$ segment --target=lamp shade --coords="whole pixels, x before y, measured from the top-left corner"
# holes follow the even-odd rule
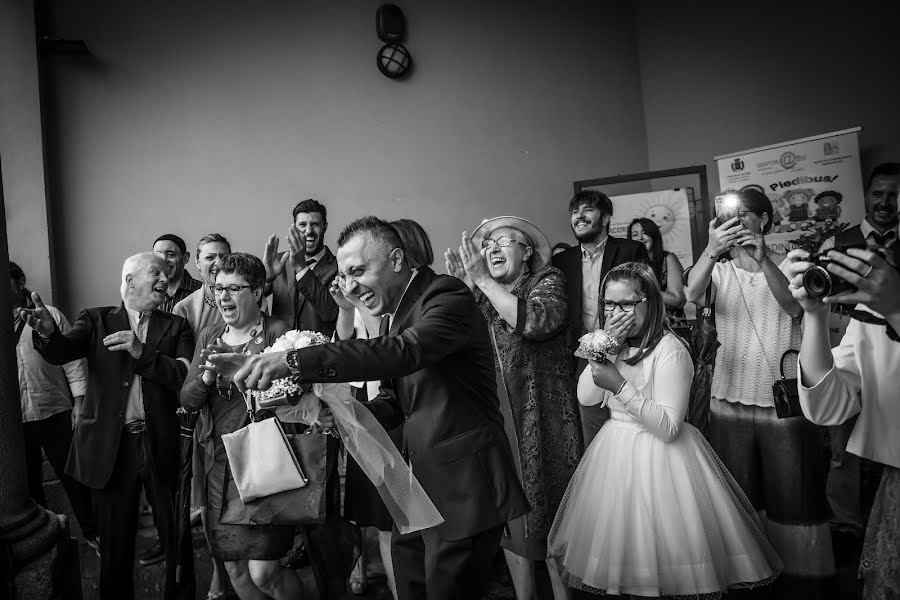
[[[377,65],[380,72],[387,77],[393,79],[400,79],[408,73],[412,63],[411,55],[406,47],[398,43],[383,45],[377,54]]]

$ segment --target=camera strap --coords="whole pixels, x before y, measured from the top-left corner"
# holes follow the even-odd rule
[[[886,333],[889,339],[895,342],[900,342],[900,337],[897,332],[885,319],[876,316],[869,312],[856,309],[851,309],[848,313],[851,318],[866,324],[878,325],[882,325],[886,327]]]

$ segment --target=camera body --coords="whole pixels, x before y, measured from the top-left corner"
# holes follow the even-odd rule
[[[835,244],[833,248],[810,256],[808,261],[815,264],[803,273],[803,284],[809,296],[817,299],[856,291],[856,287],[840,277],[827,270],[827,265],[833,262],[827,255],[830,250],[846,254],[847,249],[854,248],[865,250],[867,246],[866,241],[858,227],[838,234],[835,238]]]

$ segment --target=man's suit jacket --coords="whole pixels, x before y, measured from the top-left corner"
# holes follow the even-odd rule
[[[417,478],[446,521],[438,527],[439,536],[448,540],[464,539],[514,519],[530,510],[516,472],[497,397],[493,352],[486,323],[469,289],[457,278],[435,274],[429,267],[421,267],[402,299],[393,320],[389,335],[370,340],[351,340],[300,350],[300,365],[303,381],[316,382],[383,380],[383,393],[366,404],[388,430],[403,423],[402,451]]]
[[[583,325],[582,320],[583,302],[582,251],[580,243],[555,255],[552,260],[553,265],[561,270],[565,276],[567,284],[569,327],[567,333],[567,342],[573,353],[578,345],[578,339],[582,334]],[[649,259],[646,248],[641,242],[608,236],[602,262],[600,284],[610,269],[621,264],[634,261],[648,263]]]
[[[326,247],[324,256],[297,282],[294,269],[289,260],[282,274],[273,283],[273,303],[271,313],[273,318],[291,324],[294,329],[318,331],[329,337],[333,334],[339,310],[329,291],[331,283],[337,274],[337,263],[334,254]]]
[[[75,431],[66,468],[68,474],[91,488],[102,489],[107,483],[113,471],[124,424],[129,390],[134,374],[141,375],[145,417],[156,473],[163,481],[174,481],[178,471],[179,425],[175,413],[179,406],[178,395],[187,372],[187,365],[177,358],[192,359],[194,347],[194,339],[188,322],[181,317],[155,310],[150,317],[142,355],[136,360],[127,351],[110,351],[103,344],[103,338],[112,333],[131,329],[125,305],[84,309],[68,334],[62,334],[57,327],[47,341],[34,332],[33,337],[35,347],[51,364],[63,364],[79,358],[87,358],[89,370],[87,390],[79,422]]]

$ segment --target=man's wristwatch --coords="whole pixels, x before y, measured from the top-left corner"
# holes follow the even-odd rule
[[[301,371],[299,360],[299,352],[295,350],[291,350],[285,356],[284,361],[291,373],[292,378],[296,381],[300,379]]]

